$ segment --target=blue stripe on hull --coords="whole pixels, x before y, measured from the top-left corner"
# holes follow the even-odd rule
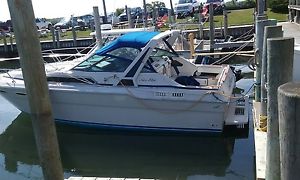
[[[71,125],[84,128],[92,128],[105,129],[116,130],[133,131],[148,132],[146,131],[163,132],[183,133],[222,133],[222,129],[208,129],[188,128],[179,128],[159,127],[141,126],[121,125],[110,124],[96,123],[77,121],[59,119],[54,119],[59,123],[64,124]]]

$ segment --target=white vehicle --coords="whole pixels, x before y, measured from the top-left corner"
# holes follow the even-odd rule
[[[112,24],[113,25],[117,24],[118,22],[119,24],[119,20],[118,15],[117,17],[113,11],[112,13],[108,13],[107,18],[107,22]]]
[[[35,22],[36,20],[36,26],[38,30],[43,29],[50,29],[51,25],[52,26],[51,22],[48,21],[44,18],[36,18]]]
[[[195,11],[199,10],[199,7],[200,3],[196,0],[179,0],[177,4],[175,6],[175,14],[179,16],[185,16],[193,14]]]
[[[243,126],[248,123],[248,100],[241,97],[233,97],[233,89],[235,85],[235,75],[229,65],[201,65],[195,64],[177,54],[172,47],[180,35],[180,31],[166,31],[162,33],[145,31],[125,34],[114,41],[82,59],[52,64],[46,67],[46,72],[55,121],[67,124],[101,128],[130,130],[151,131],[182,132],[222,133],[225,126]],[[21,70],[16,70],[0,75],[0,94],[22,111],[30,112],[29,105]]]

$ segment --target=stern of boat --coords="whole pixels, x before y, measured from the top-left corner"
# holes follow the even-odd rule
[[[249,101],[249,97],[245,96],[238,96],[234,97],[229,104],[228,110],[227,112],[227,116],[225,120],[225,125],[224,132],[227,133],[236,133],[236,132],[243,135],[244,136],[248,136],[249,128],[249,107],[250,109]]]

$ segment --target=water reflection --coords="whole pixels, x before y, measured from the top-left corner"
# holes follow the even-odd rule
[[[115,177],[157,178],[163,180],[185,179],[197,175],[209,175],[222,177],[226,175],[226,169],[230,166],[235,140],[233,137],[210,137],[188,136],[174,136],[143,134],[128,134],[124,133],[91,131],[60,125],[57,128],[63,166],[65,171],[77,175],[86,176]],[[0,153],[4,154],[5,158],[4,164],[6,171],[14,173],[18,171],[18,166],[19,162],[31,165],[39,165],[30,118],[25,113],[21,113],[5,131],[0,137]]]

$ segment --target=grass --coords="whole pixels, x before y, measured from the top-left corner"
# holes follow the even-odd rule
[[[254,22],[253,11],[253,7],[252,9],[248,9],[234,10],[228,12],[228,22],[229,26],[236,25],[242,25],[253,24]],[[287,14],[283,14],[271,12],[270,9],[268,9],[267,14],[268,18],[271,19],[276,19],[279,21],[287,21]],[[215,27],[220,27],[222,22],[223,25],[223,15],[218,15],[214,17]],[[191,20],[191,18],[189,17],[185,19],[178,19],[177,22],[185,22]],[[205,23],[205,27],[209,27],[209,23]],[[188,27],[188,29],[193,28],[198,28],[194,26],[190,26],[192,27]]]
[[[88,29],[84,31],[76,31],[76,34],[77,38],[92,37],[90,36],[91,30]],[[60,40],[65,39],[73,39],[72,31],[66,31],[61,34]],[[40,37],[40,41],[43,41],[52,40],[52,35],[51,33],[47,33],[49,34],[45,37]],[[6,38],[7,44],[11,44],[10,43],[9,37]],[[3,39],[0,39],[0,44],[3,44],[4,43]],[[15,44],[15,40],[13,37],[13,41]]]
[[[76,31],[76,34],[77,38],[90,37],[91,30],[87,29],[89,30],[81,31]],[[73,36],[72,31],[67,31],[61,34],[61,39],[73,39]],[[49,40],[52,40],[52,37],[51,32],[50,34],[49,32],[47,37],[43,37],[39,39],[42,41]]]
[[[241,25],[252,24],[254,23],[253,14],[253,9],[243,9],[241,10],[233,10],[228,13],[228,22],[230,26],[233,25]],[[283,14],[271,12],[268,8],[267,15],[269,19],[276,19],[279,21],[287,21],[287,14]],[[90,37],[91,30],[88,30],[84,31],[76,31],[77,35],[77,38]],[[215,16],[215,27],[220,27],[222,22],[223,25],[223,16],[221,15],[217,15],[219,16]],[[64,33],[61,39],[71,39],[73,38],[72,33],[72,31],[68,31]],[[193,20],[189,16],[188,18],[182,19],[177,19],[177,22],[181,23]],[[47,40],[52,40],[52,37],[50,32],[48,36],[49,37],[45,37],[39,39],[42,41]],[[189,26],[185,28],[188,29],[198,28],[198,26]],[[209,23],[205,23],[205,27],[208,27]],[[0,43],[1,44],[3,44],[3,40],[1,38]],[[9,38],[7,38],[7,41],[9,45]]]

